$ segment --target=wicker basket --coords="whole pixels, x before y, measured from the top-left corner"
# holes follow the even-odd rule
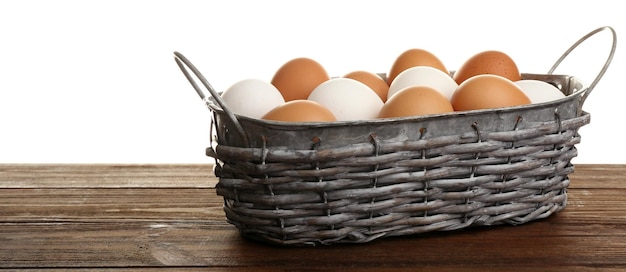
[[[383,237],[407,235],[427,232],[456,230],[473,226],[506,224],[515,225],[546,217],[565,208],[567,200],[568,175],[575,170],[570,160],[577,155],[576,144],[581,141],[577,130],[590,122],[590,115],[582,109],[583,102],[605,71],[613,56],[615,44],[604,67],[594,82],[588,88],[576,77],[551,74],[564,57],[583,40],[601,30],[610,29],[615,37],[614,29],[605,27],[591,32],[566,52],[548,74],[523,74],[524,79],[538,79],[555,85],[567,96],[559,100],[538,104],[489,110],[479,110],[418,117],[323,123],[283,123],[236,116],[225,107],[219,97],[193,65],[179,53],[175,52],[177,63],[213,113],[217,145],[207,148],[207,155],[216,158],[217,194],[223,196],[226,219],[238,228],[243,236],[273,244],[286,245],[306,245],[367,242]],[[205,96],[184,66],[189,67],[211,92],[211,97]]]

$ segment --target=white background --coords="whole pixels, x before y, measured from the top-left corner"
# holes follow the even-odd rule
[[[491,48],[505,52],[513,58],[522,72],[546,73],[562,53],[581,37],[600,26],[613,26],[620,39],[626,32],[626,21],[618,1],[460,1],[198,1],[43,1],[0,1],[0,163],[205,163],[213,161],[203,154],[208,143],[210,113],[174,63],[172,51],[180,51],[198,67],[216,89],[224,90],[237,81],[246,78],[270,79],[278,67],[294,57],[310,57],[321,63],[331,75],[339,76],[356,69],[387,73],[396,56],[410,48],[423,48],[437,55],[450,70],[456,70],[469,56]],[[581,128],[582,141],[575,163],[626,163],[623,141],[625,97],[623,45],[618,41],[617,52],[609,69],[584,105],[584,109],[592,114],[591,124]],[[558,68],[557,73],[574,75],[590,83],[603,65],[611,45],[610,32],[602,32],[581,46]]]

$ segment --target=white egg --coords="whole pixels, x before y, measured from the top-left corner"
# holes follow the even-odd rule
[[[428,66],[416,66],[407,69],[400,73],[392,82],[389,88],[388,97],[391,97],[392,95],[405,88],[415,86],[424,86],[432,88],[438,91],[450,100],[451,96],[458,87],[458,85],[451,76],[438,69]]]
[[[221,96],[228,107],[233,113],[254,118],[260,118],[272,109],[285,103],[283,96],[275,86],[268,82],[258,79],[244,79],[234,84],[229,88],[223,92]]]
[[[525,93],[532,103],[539,103],[551,101],[559,99],[566,96],[557,87],[544,81],[527,79],[525,80],[514,81]]]
[[[332,78],[317,86],[309,95],[308,99],[319,103],[327,108],[334,114],[338,121],[365,120],[376,118],[384,103],[374,91],[366,85],[356,80],[348,78]]]

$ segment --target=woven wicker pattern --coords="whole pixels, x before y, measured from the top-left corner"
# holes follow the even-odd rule
[[[515,225],[546,217],[565,208],[567,201],[566,190],[569,184],[568,174],[574,170],[570,162],[577,154],[575,146],[581,140],[577,129],[590,122],[589,114],[584,112],[579,116],[565,120],[557,117],[553,121],[508,131],[485,131],[477,124],[471,124],[473,131],[464,134],[403,140],[385,139],[373,134],[369,135],[369,141],[327,149],[319,148],[325,139],[313,138],[310,150],[294,150],[286,146],[251,148],[236,147],[220,144],[207,150],[207,154],[220,160],[215,173],[221,178],[216,192],[224,197],[226,217],[245,237],[281,245],[308,245],[352,242],[361,243],[387,236],[409,235],[426,232],[454,230],[472,226],[506,224]]]

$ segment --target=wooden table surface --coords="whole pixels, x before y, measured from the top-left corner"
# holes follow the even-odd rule
[[[538,271],[574,271],[579,270],[626,271],[626,165],[577,165],[571,181],[566,209],[548,218],[517,226],[481,227],[450,232],[438,232],[405,237],[385,238],[362,244],[288,248],[268,245],[242,238],[234,226],[227,223],[222,208],[223,199],[215,194],[214,186],[217,180],[211,176],[212,165],[128,165],[2,164],[0,168],[0,269],[66,271],[70,269],[176,271],[231,271],[235,270],[282,271],[358,270],[363,271],[414,271],[418,269],[433,271],[510,271],[514,269]]]

